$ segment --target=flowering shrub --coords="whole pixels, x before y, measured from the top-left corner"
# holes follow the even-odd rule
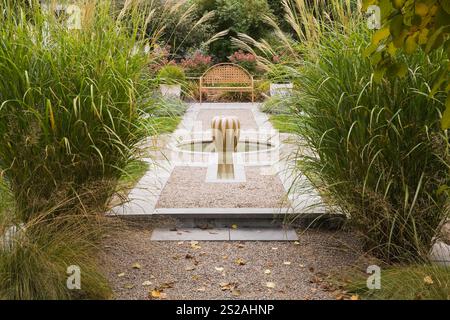
[[[238,65],[239,65],[244,68],[251,73],[255,73],[257,70],[257,63],[255,55],[254,55],[250,53],[246,53],[241,50],[238,50],[228,57],[229,61]]]
[[[171,54],[170,51],[170,46],[167,45],[163,47],[156,47],[151,54],[152,62],[150,65],[150,72],[153,74],[157,74],[161,69],[162,68],[167,65],[175,65],[176,63],[175,61],[170,59]]]
[[[212,57],[208,55],[205,55],[200,52],[197,52],[191,56],[181,60],[181,65],[187,73],[199,75],[205,72],[212,64]]]

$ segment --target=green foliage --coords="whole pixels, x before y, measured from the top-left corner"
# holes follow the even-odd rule
[[[0,4],[6,13],[0,16],[1,24],[0,39],[0,134],[3,140],[0,146],[0,165],[14,197],[21,220],[26,222],[37,212],[41,212],[66,199],[74,199],[58,209],[71,211],[73,207],[103,206],[108,200],[123,169],[134,154],[134,148],[146,133],[139,125],[138,107],[151,90],[145,71],[148,64],[148,56],[135,53],[137,48],[143,48],[144,39],[137,36],[144,23],[146,13],[131,9],[122,15],[127,19],[117,20],[111,16],[108,2],[100,2],[95,9],[95,22],[84,25],[82,30],[69,32],[51,16],[44,16],[37,6],[27,11],[27,16],[10,14],[5,4]],[[90,189],[96,189],[96,193],[89,193]]]
[[[372,62],[376,67],[375,76],[378,80],[385,76],[405,76],[407,72],[407,65],[398,58],[400,52],[413,55],[420,47],[427,54],[439,48],[443,48],[448,58],[441,61],[441,69],[437,71],[437,77],[433,84],[432,95],[441,90],[445,90],[447,94],[446,110],[443,115],[441,124],[443,129],[450,129],[450,65],[448,61],[450,57],[450,2],[446,0],[365,0],[363,10],[370,5],[378,5],[381,10],[382,28],[374,33],[371,44],[366,50],[365,55],[370,55]]]
[[[269,70],[266,75],[267,79],[271,81],[273,83],[287,83],[292,82],[293,75],[292,77],[293,73],[288,66],[281,64],[271,64]]]
[[[212,15],[205,15],[204,11],[199,11],[195,2],[188,0],[169,0],[157,1],[150,1],[153,12],[148,31],[150,37],[159,29],[160,33],[158,37],[159,42],[169,45],[174,57],[184,56],[197,49],[202,49],[204,43],[208,41],[213,34],[214,29]]]
[[[157,76],[160,83],[165,84],[182,84],[186,81],[185,76],[184,70],[180,67],[176,65],[172,64],[168,64],[163,67],[159,71]]]
[[[351,224],[365,236],[365,248],[375,255],[387,261],[406,259],[426,258],[433,237],[439,224],[447,214],[445,207],[447,198],[436,192],[440,186],[448,183],[448,139],[439,129],[439,116],[443,109],[443,96],[430,97],[430,84],[436,72],[440,69],[443,53],[438,51],[426,60],[423,54],[414,54],[406,62],[412,67],[404,78],[376,83],[372,80],[370,62],[360,57],[361,49],[367,42],[367,37],[359,28],[348,35],[338,35],[334,32],[322,37],[321,45],[315,53],[320,58],[318,62],[305,62],[299,82],[299,111],[297,115],[298,131],[307,143],[304,147],[312,151],[313,155],[301,155],[298,161],[300,169],[327,198],[349,216]]]
[[[100,239],[110,230],[109,222],[94,215],[65,215],[53,220],[53,211],[39,214],[37,219],[31,219],[19,229],[20,231],[11,236],[11,241],[5,246],[0,249],[0,299],[22,300],[63,299],[109,299],[112,294],[107,281],[99,271],[99,262],[96,258]],[[68,277],[67,268],[72,265],[80,266],[81,275],[81,290],[69,290],[66,285]],[[12,221],[5,219],[0,219],[0,234],[4,234],[7,229],[13,225]]]
[[[234,49],[231,42],[231,37],[235,37],[239,33],[251,34],[255,39],[259,39],[271,29],[264,20],[264,15],[271,15],[271,10],[266,0],[248,0],[244,1],[240,0],[195,0],[200,12],[210,11],[214,10],[215,14],[213,22],[215,33],[225,30],[229,30],[228,35],[213,42],[210,46],[210,53],[217,57],[219,61],[226,61],[226,57],[230,56]]]
[[[290,111],[290,106],[295,102],[291,101],[289,97],[281,96],[275,96],[269,98],[265,100],[261,107],[261,111],[270,114],[276,115],[281,114],[286,114],[284,115],[290,114],[291,110]]]
[[[297,126],[296,119],[290,115],[283,114],[280,114],[276,115],[270,115],[269,119],[274,127],[276,129],[282,133],[295,133],[297,130]]]
[[[427,265],[413,265],[409,266],[396,266],[381,270],[381,290],[371,290],[367,288],[367,273],[360,273],[353,272],[350,276],[350,283],[345,283],[344,288],[352,294],[356,294],[363,299],[386,300],[450,300],[450,272],[447,267]]]
[[[172,133],[176,129],[182,118],[178,116],[170,116],[172,117],[166,116],[168,117],[159,117],[151,118],[148,120],[148,124],[152,129],[150,130],[152,134],[159,135],[157,134],[161,134]]]

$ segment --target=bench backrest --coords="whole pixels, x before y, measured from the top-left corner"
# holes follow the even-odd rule
[[[238,65],[230,63],[222,63],[213,66],[210,68],[202,75],[201,80],[202,86],[211,86],[227,84],[235,84],[251,86],[253,82],[253,78],[251,74],[243,68]]]

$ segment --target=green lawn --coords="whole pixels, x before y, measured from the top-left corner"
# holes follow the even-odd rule
[[[175,116],[171,117],[159,117],[151,118],[148,120],[148,124],[151,129],[152,134],[161,134],[170,133],[174,131],[180,122],[182,118],[182,117],[178,116]]]
[[[269,119],[272,124],[274,127],[276,129],[282,133],[296,133],[297,129],[297,126],[295,122],[295,118],[291,115],[282,114],[280,115],[269,115]]]
[[[131,189],[140,179],[145,173],[148,170],[149,166],[147,162],[140,160],[133,160],[125,167],[126,174],[122,175],[121,179],[119,181],[119,189]]]

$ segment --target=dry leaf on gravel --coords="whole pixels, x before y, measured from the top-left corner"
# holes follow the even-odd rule
[[[215,270],[221,272],[225,269],[222,267],[215,267]]]
[[[220,286],[222,291],[229,291],[234,290],[237,285],[236,283],[224,282],[220,283],[219,286]]]
[[[233,289],[235,290],[231,290],[233,291],[231,292],[233,296],[240,296],[241,294],[240,290],[236,289]]]
[[[291,265],[291,262],[289,261],[284,261],[283,264],[286,265]]]
[[[267,282],[266,285],[266,287],[271,288],[275,288],[276,284],[273,282]]]
[[[188,266],[184,269],[187,271],[192,271],[196,269],[195,266]]]
[[[239,248],[243,248],[246,247],[242,244],[238,244],[237,247]]]
[[[245,265],[246,263],[243,259],[239,258],[235,260],[235,264],[240,265]]]
[[[120,277],[124,277],[125,275],[125,273],[120,273],[116,276]]]
[[[270,249],[274,250],[278,250],[278,247],[273,247]]]
[[[150,292],[152,293],[150,293],[152,298],[160,298],[161,294],[161,291],[157,289],[155,289]]]
[[[134,287],[134,285],[132,284],[126,284],[124,287],[127,289],[133,289]]]
[[[153,283],[150,281],[144,281],[142,284],[142,286],[149,286]]]
[[[135,262],[132,266],[133,269],[141,269],[142,268],[140,264],[136,262],[136,264]]]
[[[266,274],[271,274],[271,270],[269,269],[267,269],[263,272]]]
[[[198,241],[191,241],[191,248],[196,249],[200,249],[201,247],[198,243]]]
[[[300,242],[299,241],[295,241],[294,244],[296,245],[300,245]]]

